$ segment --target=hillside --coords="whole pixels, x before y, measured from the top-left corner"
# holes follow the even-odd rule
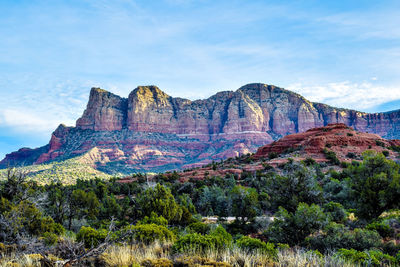
[[[395,162],[399,158],[400,141],[384,139],[375,134],[358,132],[343,124],[330,124],[324,127],[313,128],[303,133],[289,135],[271,144],[259,148],[256,154],[248,154],[180,172],[168,172],[155,175],[136,174],[120,179],[94,179],[67,184],[44,177],[30,181],[17,171],[0,181],[0,193],[2,197],[0,249],[4,255],[0,263],[27,266],[24,262],[35,262],[35,266],[52,266],[72,262],[71,266],[302,266],[342,266],[398,266],[400,262],[400,202],[400,165]],[[68,178],[71,170],[97,176],[92,169],[79,168],[98,154],[95,148],[83,156],[57,163],[42,164],[34,167],[49,166],[43,173],[55,172],[57,177]],[[67,161],[71,165],[66,169],[62,168]]]
[[[127,99],[98,88],[92,88],[87,107],[82,116],[77,121],[75,127],[59,126],[53,133],[48,145],[35,149],[24,148],[9,154],[0,162],[0,168],[16,166],[36,165],[55,161],[59,162],[79,156],[84,156],[88,165],[98,170],[111,174],[119,173],[128,174],[138,172],[156,172],[200,166],[219,160],[254,152],[260,147],[289,134],[303,132],[311,128],[321,127],[331,123],[344,123],[358,131],[374,133],[386,138],[400,138],[400,110],[391,112],[371,114],[331,107],[320,103],[312,103],[296,93],[274,86],[263,84],[248,84],[235,91],[227,91],[218,93],[208,99],[192,101],[185,99],[171,97],[155,86],[141,86],[132,91]]]

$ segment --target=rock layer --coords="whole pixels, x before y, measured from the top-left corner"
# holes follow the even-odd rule
[[[171,97],[155,86],[140,86],[131,92],[128,98],[123,98],[99,88],[92,88],[86,110],[76,123],[76,127],[59,126],[52,136],[48,146],[37,149],[9,153],[4,160],[0,162],[0,167],[35,163],[37,164],[55,160],[60,160],[88,153],[87,159],[95,166],[101,168],[116,166],[116,170],[133,170],[158,171],[202,164],[255,151],[258,147],[269,143],[283,136],[334,123],[343,123],[359,131],[374,133],[386,138],[400,138],[400,110],[391,112],[370,114],[356,111],[337,108],[318,103],[312,103],[296,93],[271,85],[261,84],[248,84],[235,91],[220,92],[207,99],[193,101],[186,99]]]

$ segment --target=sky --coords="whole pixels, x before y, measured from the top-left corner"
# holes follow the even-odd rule
[[[146,1],[120,0],[64,0],[0,0],[0,157],[21,147],[37,147],[47,143],[53,130],[61,123],[73,126],[85,108],[91,86],[100,87],[125,97],[138,85],[156,85],[170,95],[193,99],[206,98],[221,90],[235,90],[248,83],[257,82],[271,84],[297,92],[312,101],[322,102],[335,106],[370,112],[386,111],[400,108],[400,1],[339,0],[335,1],[303,0],[290,1],[182,0]]]

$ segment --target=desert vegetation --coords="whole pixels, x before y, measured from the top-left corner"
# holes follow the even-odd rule
[[[177,172],[163,173],[150,178],[143,174],[134,174],[128,182],[116,178],[106,179],[77,180],[73,185],[55,181],[43,184],[27,178],[26,173],[9,169],[0,186],[0,266],[248,266],[396,266],[400,264],[400,165],[378,153],[365,152],[362,161],[347,164],[338,169],[335,161],[330,169],[308,158],[301,162],[290,160],[277,168],[268,165],[262,170],[223,177],[209,176],[204,179],[192,179],[182,182]],[[253,161],[251,154],[228,162],[212,163],[212,169],[218,169],[220,165]]]

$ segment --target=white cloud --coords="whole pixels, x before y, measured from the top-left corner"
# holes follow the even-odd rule
[[[48,132],[54,130],[54,126],[58,123],[56,118],[48,118],[48,116],[41,116],[37,114],[33,114],[31,110],[27,110],[5,109],[0,111],[0,126],[6,126],[14,128],[15,130],[22,131],[44,132]]]
[[[364,110],[368,110],[383,103],[391,101],[395,99],[400,99],[400,86],[388,86],[376,85],[370,82],[354,83],[348,81],[331,83],[320,85],[308,85],[299,83],[290,85],[286,88],[302,95],[311,101],[325,103],[333,106],[354,109],[363,111]]]

